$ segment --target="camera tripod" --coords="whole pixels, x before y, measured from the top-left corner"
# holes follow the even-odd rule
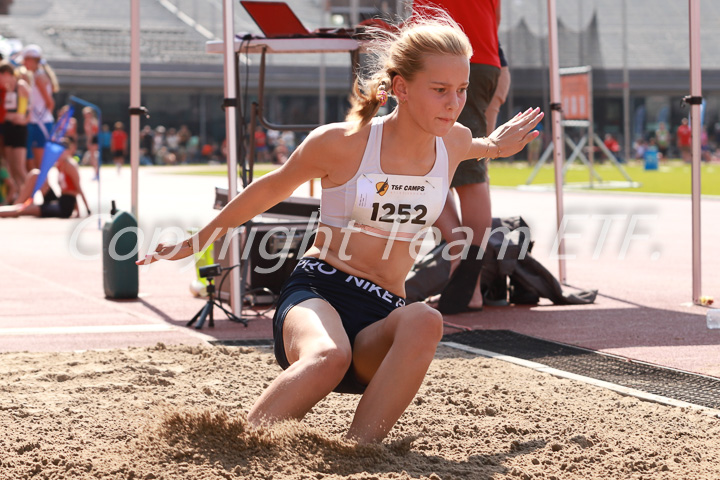
[[[209,327],[214,327],[214,318],[213,311],[215,306],[219,307],[227,316],[230,321],[241,323],[246,327],[248,326],[248,321],[240,317],[238,317],[228,310],[215,298],[215,288],[212,277],[207,277],[208,283],[206,290],[209,298],[206,303],[185,326],[190,327],[197,321],[197,325],[194,326],[197,330],[201,329],[207,319],[209,319],[208,324]]]

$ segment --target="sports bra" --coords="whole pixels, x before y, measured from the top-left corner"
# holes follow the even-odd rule
[[[320,222],[330,226],[358,231],[377,237],[411,241],[435,222],[443,209],[449,186],[448,177],[448,155],[442,138],[436,137],[435,147],[436,157],[432,169],[424,176],[387,174],[382,171],[380,157],[383,123],[387,117],[374,117],[365,151],[356,174],[345,184],[334,187],[322,189],[320,215]]]

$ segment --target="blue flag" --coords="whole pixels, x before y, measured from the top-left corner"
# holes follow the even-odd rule
[[[40,189],[46,180],[50,169],[53,167],[64,151],[66,149],[59,143],[66,132],[69,122],[72,117],[74,110],[72,105],[57,121],[54,125],[49,141],[46,143],[42,160],[40,167],[40,172],[36,180],[31,197]]]

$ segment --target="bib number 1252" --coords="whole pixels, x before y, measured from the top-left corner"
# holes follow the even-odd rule
[[[418,205],[402,204],[396,205],[392,203],[386,203],[381,205],[375,201],[372,206],[371,220],[392,223],[396,221],[399,223],[409,223],[423,225],[427,224],[424,218],[427,214],[428,208],[423,205]],[[382,214],[380,211],[382,208]]]

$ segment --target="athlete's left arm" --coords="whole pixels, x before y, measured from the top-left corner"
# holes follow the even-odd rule
[[[534,130],[545,114],[538,108],[525,111],[517,115],[512,119],[499,127],[487,137],[473,138],[469,145],[467,153],[464,158],[495,158],[512,156],[520,151],[540,133]]]

